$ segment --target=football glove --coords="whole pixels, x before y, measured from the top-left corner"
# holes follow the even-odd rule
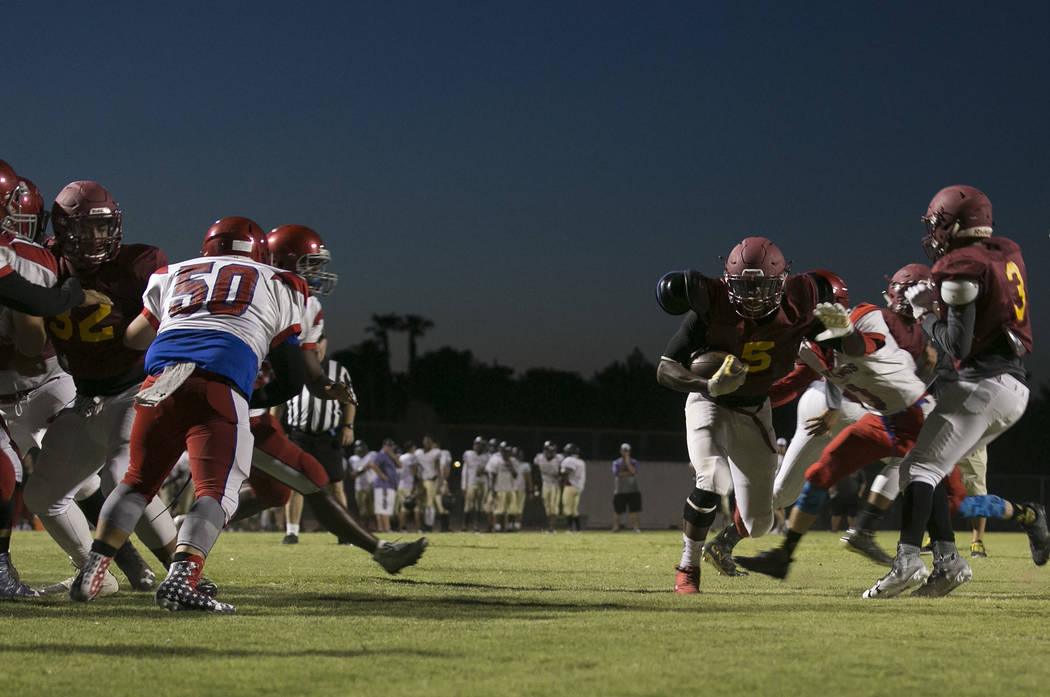
[[[746,366],[733,355],[729,354],[715,373],[707,382],[708,394],[712,397],[717,397],[733,392],[743,385],[747,375]]]
[[[825,330],[816,335],[815,340],[819,342],[834,339],[841,338],[850,334],[854,331],[854,326],[850,319],[848,310],[837,303],[819,303],[814,310],[814,315],[825,325]]]
[[[924,280],[917,283],[905,289],[904,294],[906,300],[910,303],[915,319],[919,320],[926,314],[933,311],[937,298],[935,289],[932,283]]]

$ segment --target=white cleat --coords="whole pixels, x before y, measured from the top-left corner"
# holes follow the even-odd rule
[[[912,545],[898,544],[898,551],[893,563],[891,570],[872,587],[863,593],[861,597],[870,599],[894,597],[909,589],[922,585],[930,574],[928,569],[920,557],[918,547]]]

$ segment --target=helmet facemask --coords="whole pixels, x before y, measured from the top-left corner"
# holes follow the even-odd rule
[[[90,268],[101,264],[115,257],[119,250],[122,237],[122,214],[120,210],[110,211],[103,213],[90,213],[86,215],[55,217],[53,223],[56,239],[59,244],[62,256],[67,259],[77,268]]]
[[[338,275],[324,270],[330,259],[330,252],[322,247],[318,252],[308,253],[298,258],[295,271],[307,281],[311,294],[319,296],[326,296],[333,290],[337,283]]]
[[[779,307],[783,294],[787,272],[767,277],[762,269],[743,269],[740,274],[724,274],[724,279],[727,284],[729,297],[739,315],[751,319],[758,319],[769,315]]]
[[[42,211],[42,198],[24,181],[20,181],[11,194],[5,205],[5,214],[0,225],[4,231],[21,238],[35,242],[39,242],[46,228],[48,214]]]

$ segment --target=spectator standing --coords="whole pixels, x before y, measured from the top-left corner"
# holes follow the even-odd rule
[[[638,515],[642,508],[641,495],[637,480],[637,461],[631,457],[631,444],[624,442],[620,447],[620,457],[613,462],[612,467],[614,479],[614,492],[613,497],[614,519],[612,531],[619,532],[621,528],[621,517],[624,513],[628,514],[632,523],[634,532],[641,533]]]
[[[382,448],[366,466],[376,474],[376,479],[374,483],[374,507],[378,532],[390,532],[390,518],[393,512],[396,488],[399,482],[396,448],[396,442],[388,438],[383,441]]]

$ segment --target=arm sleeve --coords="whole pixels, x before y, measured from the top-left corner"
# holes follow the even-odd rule
[[[689,311],[681,322],[679,328],[669,341],[662,356],[676,361],[688,367],[690,357],[693,350],[701,348],[706,345],[707,335],[707,323],[694,311]]]
[[[971,351],[973,334],[976,318],[976,304],[972,302],[964,305],[948,306],[946,320],[939,320],[931,313],[926,315],[923,321],[923,327],[927,334],[954,359],[958,360],[967,357]]]
[[[269,350],[268,360],[273,370],[273,378],[270,382],[254,391],[249,404],[250,408],[263,408],[281,404],[301,392],[305,379],[305,370],[296,336]]]
[[[56,316],[84,302],[84,293],[77,279],[71,277],[59,286],[48,288],[31,283],[16,273],[9,273],[0,278],[0,303],[16,311],[29,315],[40,317]]]

